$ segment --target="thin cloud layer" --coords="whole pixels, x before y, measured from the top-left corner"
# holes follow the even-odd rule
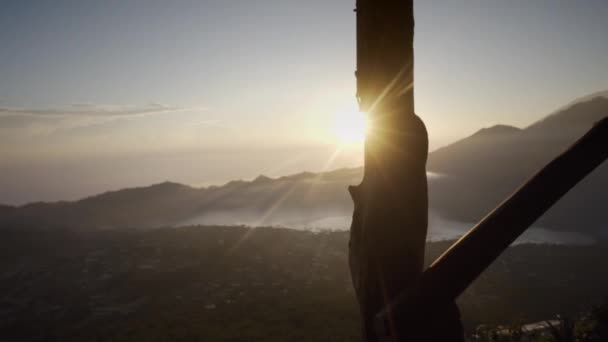
[[[176,112],[190,110],[194,110],[190,108],[153,103],[135,106],[94,104],[73,104],[63,107],[33,108],[7,107],[0,107],[0,116],[19,116],[42,117],[68,117],[72,116],[93,117],[123,117],[142,116]]]
[[[123,126],[132,119],[144,119],[162,116],[166,114],[178,114],[190,112],[202,112],[208,109],[204,107],[186,107],[154,103],[139,105],[123,105],[79,103],[62,106],[36,107],[18,107],[0,106],[0,143],[12,146],[24,143],[29,146],[36,142],[45,145],[58,143],[68,138],[74,139],[76,134],[86,129],[88,135],[92,136],[99,133],[104,126],[107,134],[116,135],[117,129]],[[53,139],[43,142],[34,139]],[[136,135],[135,131],[129,135]],[[110,123],[115,125],[109,128]]]

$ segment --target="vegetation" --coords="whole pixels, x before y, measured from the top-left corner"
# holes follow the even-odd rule
[[[604,341],[608,341],[607,327],[608,329],[608,302],[602,306],[595,308],[589,313],[582,315],[576,319],[557,316],[557,320],[546,321],[535,324],[523,325],[515,325],[508,327],[498,326],[490,327],[483,325],[479,327],[470,337],[470,341],[481,342],[509,342],[514,341],[547,342],[551,341],[558,342],[583,342]]]
[[[359,333],[357,309],[347,264],[348,232],[315,233],[288,229],[231,227],[193,227],[175,229],[86,231],[82,230],[43,230],[3,229],[0,244],[0,340],[123,341],[357,341]],[[554,329],[545,329],[537,341],[557,340],[552,335],[572,338],[571,330],[580,341],[606,340],[608,330],[606,306],[588,310],[603,301],[608,292],[608,275],[604,272],[608,251],[604,243],[590,246],[519,245],[511,248],[459,298],[464,323],[471,339],[478,341],[501,341],[520,337],[525,323],[550,321],[556,323]],[[434,242],[427,245],[428,260],[432,260],[449,246],[450,242]],[[556,313],[577,319],[555,321]]]

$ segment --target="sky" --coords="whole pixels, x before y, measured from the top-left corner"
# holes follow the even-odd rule
[[[72,200],[108,190],[147,185],[168,180],[198,186],[224,183],[232,179],[251,179],[262,173],[274,177],[305,171],[318,171],[362,165],[361,143],[346,144],[335,129],[355,113],[355,29],[354,0],[332,0],[62,1],[2,1],[0,8],[0,203],[19,204],[34,201]],[[428,126],[432,150],[471,134],[479,129],[499,123],[525,127],[576,98],[608,88],[608,2],[601,0],[415,1],[415,109]]]

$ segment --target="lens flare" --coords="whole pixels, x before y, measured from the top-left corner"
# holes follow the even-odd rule
[[[363,144],[367,130],[368,123],[365,113],[360,112],[356,106],[354,106],[338,112],[335,114],[333,128],[333,134],[338,144],[343,146],[346,145],[358,145]]]

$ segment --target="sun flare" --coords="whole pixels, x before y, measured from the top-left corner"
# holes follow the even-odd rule
[[[358,145],[364,142],[368,124],[367,121],[367,117],[365,113],[359,111],[356,106],[338,112],[335,114],[333,128],[333,134],[337,142],[341,145]]]

